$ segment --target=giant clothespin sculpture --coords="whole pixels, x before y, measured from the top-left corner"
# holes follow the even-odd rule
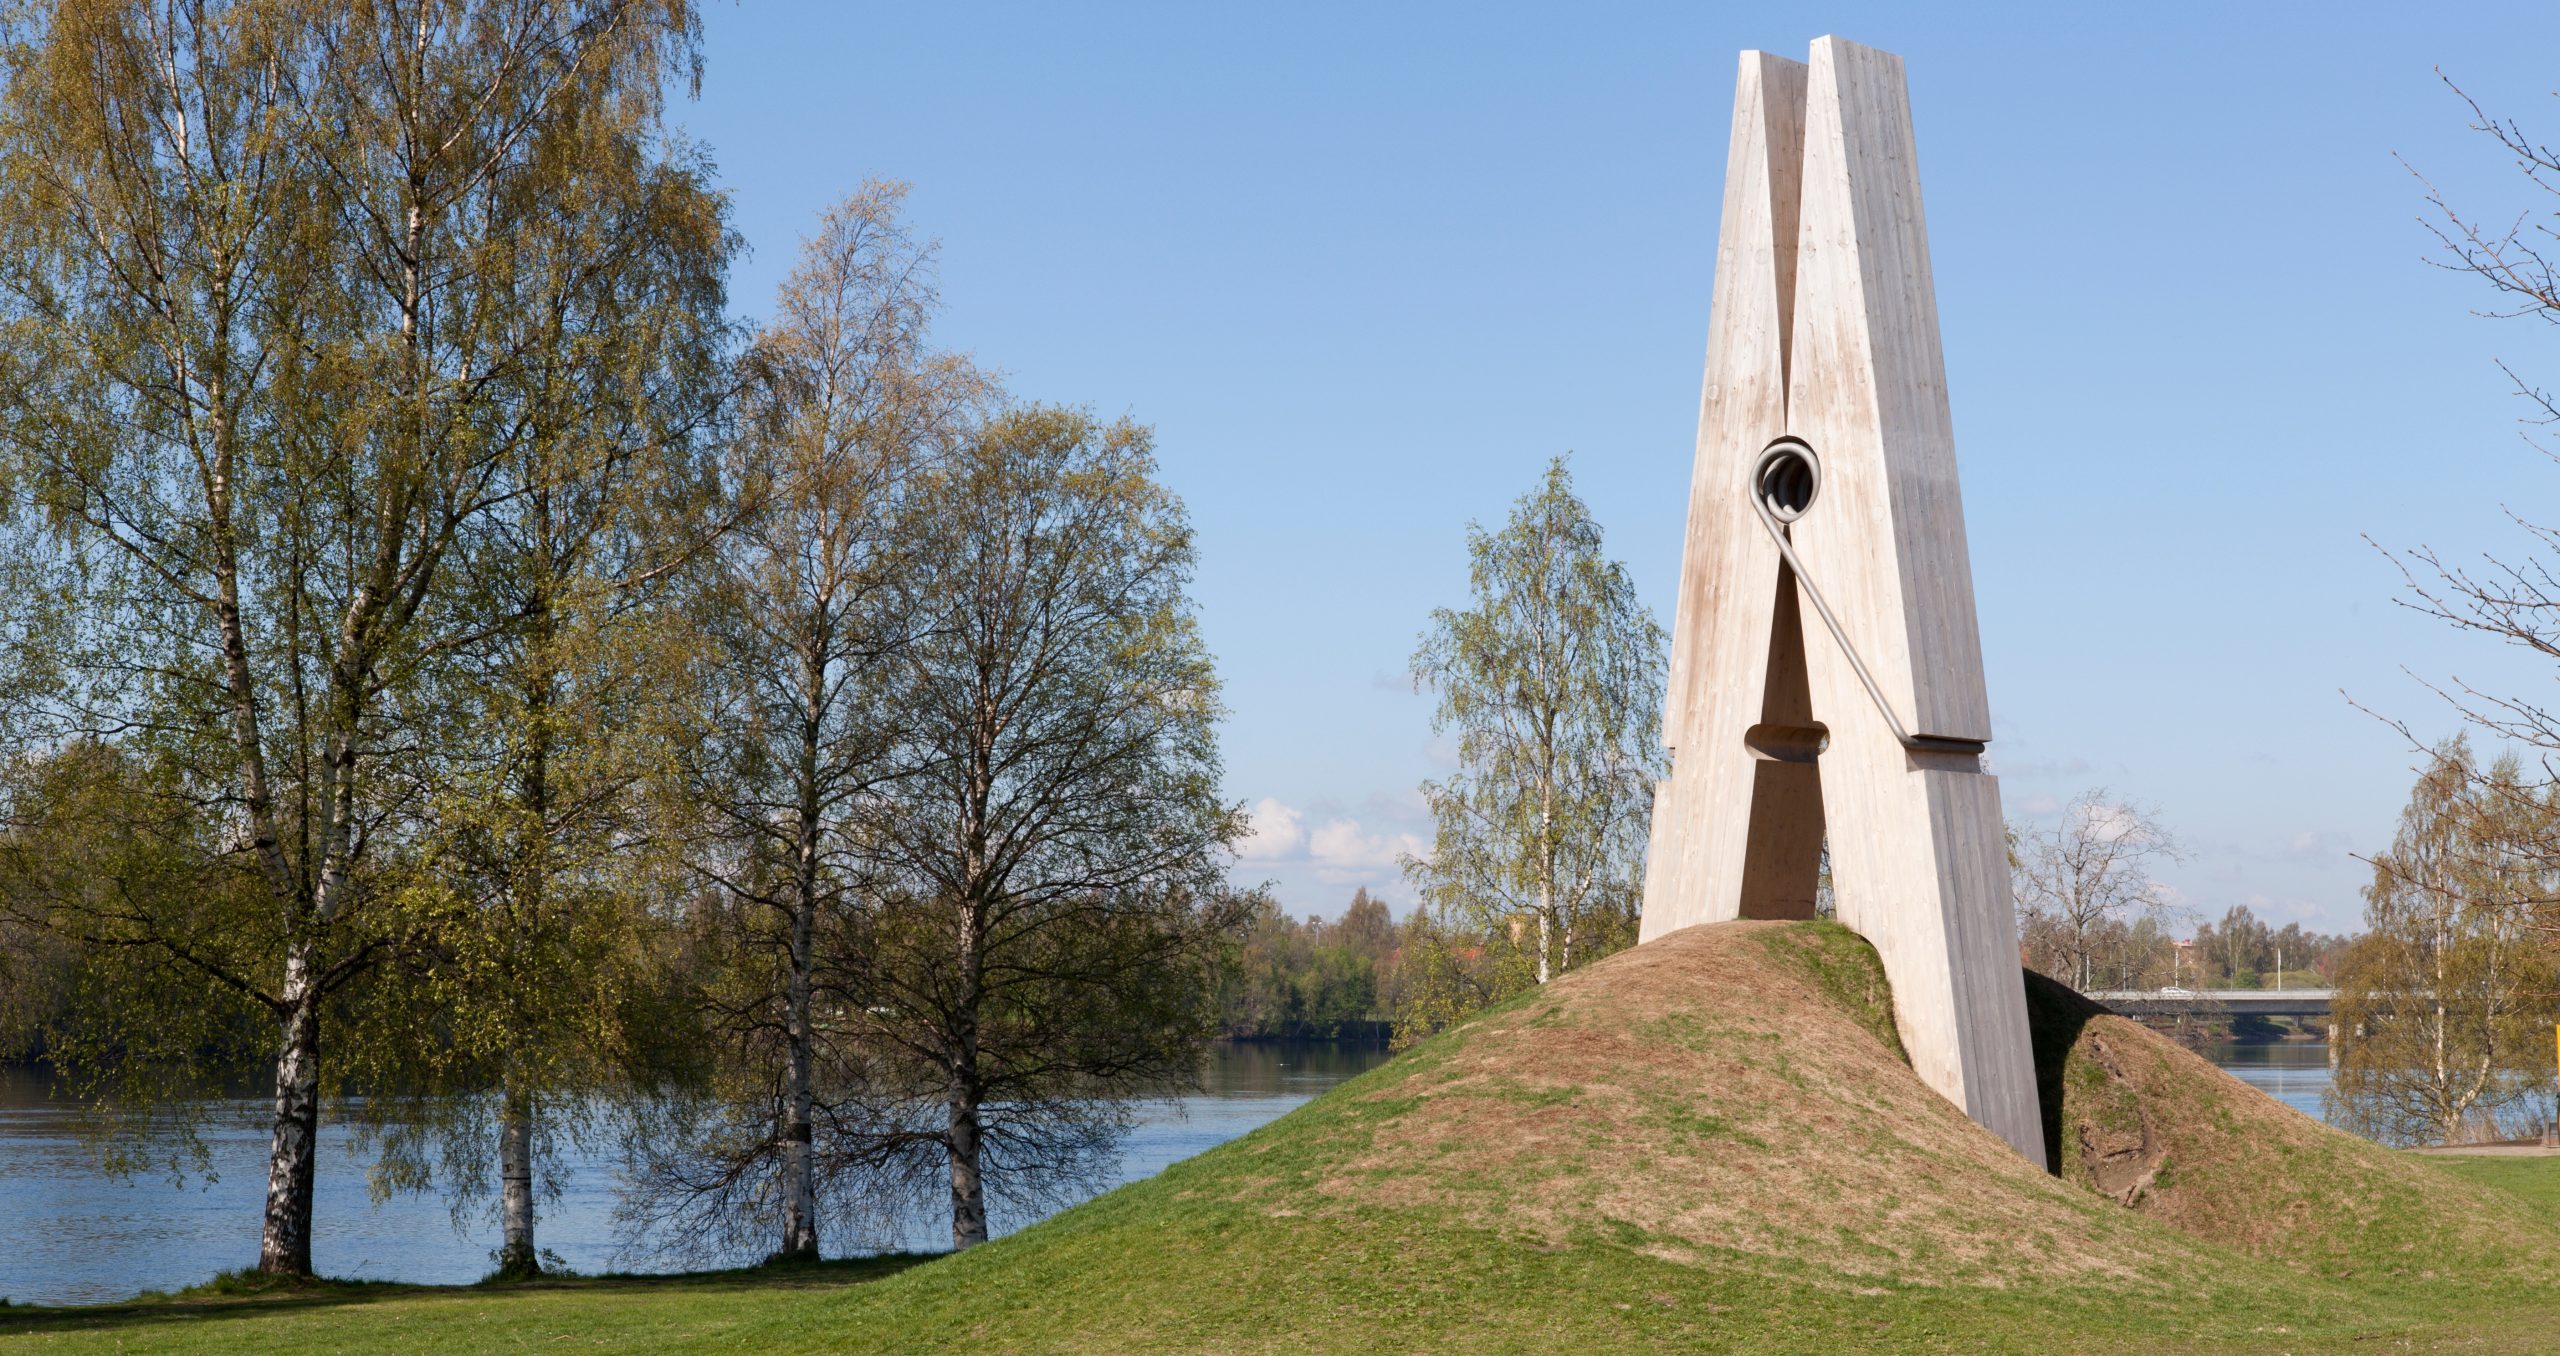
[[[1811,918],[1827,827],[1837,919],[1875,944],[1891,983],[1901,1038],[1920,1077],[2035,1163],[2045,1164],[1998,789],[1981,762],[1991,731],[1907,96],[1899,57],[1826,36],[1813,44],[1809,66],[1755,51],[1742,54],[1713,293],[1713,311],[1664,728],[1674,766],[1655,803],[1642,929],[1645,941],[1692,924],[1740,918]]]

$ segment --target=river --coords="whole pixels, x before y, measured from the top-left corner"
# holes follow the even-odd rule
[[[238,1102],[234,1121],[208,1133],[215,1177],[173,1188],[165,1177],[103,1178],[66,1109],[49,1098],[46,1081],[26,1069],[0,1067],[0,1240],[0,1297],[52,1304],[109,1301],[147,1290],[175,1290],[253,1261],[266,1146],[258,1102]],[[1245,1044],[1218,1047],[1198,1093],[1146,1105],[1122,1147],[1112,1184],[1136,1180],[1268,1122],[1385,1057],[1375,1048],[1313,1044]],[[377,1207],[368,1200],[362,1162],[343,1127],[324,1125],[313,1257],[323,1275],[439,1283],[469,1282],[488,1272],[496,1230],[486,1219],[458,1232],[441,1197],[401,1195]],[[615,1192],[609,1162],[593,1157],[572,1164],[561,1198],[542,1209],[539,1240],[579,1272],[650,1269],[650,1261],[623,1254],[610,1224]],[[2300,1044],[2215,1046],[2205,1053],[2241,1079],[2316,1119],[2328,1077],[2324,1045]],[[998,1200],[991,1221],[1000,1233],[1032,1221]],[[917,1245],[933,1246],[929,1230],[919,1230]]]
[[[2316,1120],[2324,1118],[2323,1097],[2331,1083],[2327,1042],[2281,1042],[2262,1044],[2223,1044],[2204,1047],[2200,1052],[2217,1065],[2254,1088]]]
[[[255,1261],[255,1229],[264,1188],[266,1131],[255,1123],[263,1105],[243,1100],[231,1121],[207,1132],[215,1177],[172,1188],[166,1177],[102,1178],[67,1109],[49,1099],[44,1077],[24,1068],[0,1067],[0,1240],[0,1297],[43,1304],[98,1302],[190,1285]],[[1386,1057],[1378,1048],[1326,1044],[1239,1044],[1217,1046],[1198,1093],[1144,1105],[1122,1148],[1111,1185],[1144,1177],[1271,1120]],[[364,1167],[345,1128],[324,1122],[313,1241],[315,1268],[334,1277],[449,1283],[472,1281],[490,1270],[495,1224],[480,1219],[458,1233],[440,1196],[399,1196],[375,1207],[367,1196]],[[614,1187],[610,1164],[600,1155],[573,1162],[560,1197],[541,1210],[538,1240],[579,1272],[652,1269],[648,1258],[624,1256],[611,1227]],[[997,1199],[990,1220],[998,1233],[1032,1222]],[[941,1244],[919,1228],[915,1246]]]

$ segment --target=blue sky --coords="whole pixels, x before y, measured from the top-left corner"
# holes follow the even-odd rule
[[[2539,323],[2478,319],[2479,285],[2426,266],[2421,189],[2395,152],[2482,216],[2541,209],[2431,69],[2560,141],[2560,9],[2546,3],[2462,7],[2037,6],[1206,6],[754,4],[710,10],[704,92],[677,116],[714,150],[749,245],[733,305],[758,316],[816,212],[868,175],[911,180],[914,225],[942,242],[943,341],[1006,373],[1015,392],[1147,421],[1200,533],[1199,606],[1229,690],[1228,793],[1265,810],[1245,870],[1272,878],[1292,911],[1332,913],[1361,884],[1405,900],[1392,857],[1429,834],[1414,787],[1446,763],[1402,671],[1429,608],[1463,601],[1465,525],[1499,518],[1557,452],[1667,626],[1682,532],[1736,52],[1754,46],[1794,56],[1827,31],[1903,54],[1911,82],[2004,792],[2012,818],[2033,819],[2097,785],[2153,806],[2190,852],[2163,874],[2189,906],[2343,930],[2412,776],[2401,738],[2350,706],[2342,690],[2434,737],[2454,722],[2406,670],[2542,696],[2549,671],[2404,613],[2393,570],[2363,538],[2466,555],[2521,546],[2501,507],[2552,518],[2560,469],[2524,445],[2499,359],[2560,385],[2560,343]]]

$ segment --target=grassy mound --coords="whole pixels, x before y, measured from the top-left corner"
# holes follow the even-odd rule
[[[2538,1286],[2560,1269],[2560,1240],[2554,1218],[2505,1193],[2482,1190],[2425,1162],[2325,1126],[2260,1094],[2185,1049],[2049,980],[2030,973],[2027,984],[2050,1147],[2065,1179],[2183,1233],[2261,1259],[2334,1280],[2414,1276],[2444,1288]]]
[[[915,1266],[899,1260],[770,1278],[759,1273],[475,1288],[366,1287],[290,1296],[210,1297],[0,1316],[0,1347],[59,1350],[458,1352],[570,1344],[647,1351],[924,1352],[1967,1352],[2547,1351],[2560,1324],[2560,1159],[2469,1161],[2396,1154],[2317,1126],[2146,1031],[2042,983],[2029,990],[2058,1175],[2037,1171],[1920,1084],[1902,1058],[1873,950],[1829,924],[1729,924],[1690,930],[1598,964],[1423,1045],[1252,1134],[990,1245]]]
[[[2052,1130],[2067,1145],[2062,1176],[2040,1173],[1919,1083],[1895,1043],[1883,975],[1865,943],[1827,923],[1698,927],[1612,958],[1452,1031],[1244,1138],[1007,1239],[843,1295],[837,1336],[850,1350],[1213,1351],[1885,1350],[1945,1345],[1984,1350],[2316,1350],[2369,1339],[2537,1351],[2560,1317],[2560,1235],[2516,1197],[2316,1125],[2142,1029],[2040,985],[2034,1005],[2048,1079],[2062,1090]]]

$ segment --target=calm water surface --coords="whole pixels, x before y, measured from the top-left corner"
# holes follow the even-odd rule
[[[2323,1119],[2322,1099],[2331,1082],[2326,1041],[2205,1046],[2200,1053],[2247,1084],[2314,1119]]]
[[[147,1289],[176,1289],[254,1261],[267,1132],[248,1120],[264,1108],[241,1102],[243,1122],[211,1133],[216,1179],[173,1188],[165,1179],[107,1180],[40,1079],[23,1070],[0,1069],[0,1273],[0,1295],[24,1302],[71,1303],[113,1300]],[[364,1187],[364,1164],[343,1127],[324,1126],[313,1252],[320,1272],[341,1277],[447,1283],[472,1281],[488,1271],[497,1233],[491,1220],[473,1219],[459,1232],[440,1198],[408,1196],[373,1206]],[[1270,1121],[1385,1057],[1379,1049],[1330,1045],[1222,1046],[1207,1069],[1202,1093],[1146,1107],[1122,1149],[1113,1184],[1137,1180]],[[561,1198],[542,1212],[539,1239],[579,1271],[635,1268],[610,1228],[614,1183],[609,1163],[592,1156],[573,1164]],[[2317,1119],[2329,1077],[2324,1043],[2208,1046],[2205,1055],[2246,1083]],[[997,1203],[993,1222],[1000,1233],[1034,1221]],[[935,1230],[919,1228],[916,1245],[939,1246]]]
[[[251,1119],[265,1111],[259,1103],[239,1103],[240,1121],[208,1132],[216,1177],[173,1188],[164,1177],[115,1182],[98,1174],[94,1152],[77,1138],[68,1110],[50,1100],[44,1080],[26,1070],[0,1067],[0,1295],[22,1302],[75,1303],[120,1299],[149,1289],[177,1289],[254,1262],[268,1134]],[[440,1197],[404,1196],[374,1207],[347,1130],[324,1122],[314,1229],[314,1265],[330,1276],[440,1283],[469,1282],[488,1272],[497,1238],[493,1220],[472,1219],[459,1232]],[[1145,1106],[1120,1155],[1112,1185],[1137,1180],[1269,1121],[1386,1057],[1383,1050],[1355,1046],[1270,1044],[1221,1047],[1208,1065],[1200,1094]],[[594,1155],[573,1163],[560,1200],[542,1210],[537,1238],[578,1271],[646,1268],[621,1252],[610,1225],[615,1185],[609,1162]],[[1000,1233],[1034,1221],[998,1201],[990,1221]],[[917,1245],[941,1246],[929,1231],[920,1230]]]

